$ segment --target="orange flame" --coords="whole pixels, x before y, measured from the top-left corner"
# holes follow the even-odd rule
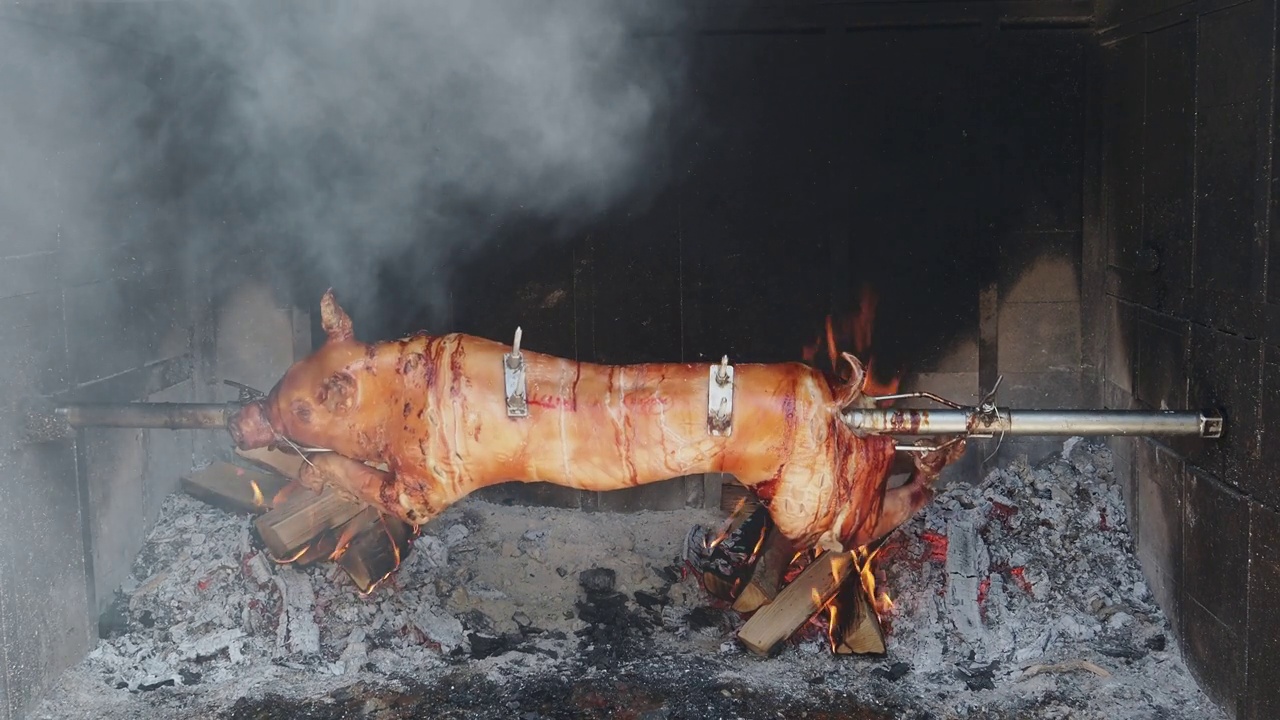
[[[402,557],[400,548],[400,544],[387,523],[385,515],[379,514],[379,521],[383,530],[391,544],[394,557],[394,564],[388,571],[370,585],[367,591],[360,591],[357,587],[357,593],[362,597],[367,597],[371,595],[386,581],[393,576],[401,563]]]
[[[878,295],[870,285],[864,285],[860,293],[859,302],[855,311],[837,320],[830,314],[825,317],[824,335],[811,344],[803,347],[801,355],[805,363],[813,366],[825,344],[825,352],[829,365],[826,371],[835,375],[840,367],[840,354],[843,346],[850,347],[849,351],[865,365],[866,375],[863,385],[863,393],[874,396],[895,394],[898,390],[901,378],[900,374],[886,381],[877,380],[875,372],[873,345],[875,320],[878,303]]]
[[[716,537],[709,542],[707,546],[708,550],[714,550],[722,541],[728,537],[733,527],[733,523],[744,507],[747,500],[747,496],[743,495],[728,516],[728,518],[722,525],[718,531]]]
[[[875,575],[873,561],[880,549],[869,553],[864,546],[857,551],[861,568],[860,572],[862,585],[867,596],[871,601],[873,608],[879,617],[883,619],[895,606],[889,594],[882,590],[877,595],[877,583]]]
[[[286,484],[274,495],[271,503],[273,507],[277,507],[285,503],[299,491],[303,489],[302,485],[295,481]]]
[[[339,535],[334,551],[328,556],[330,561],[338,561],[346,551],[352,541],[358,533],[364,527],[364,523],[352,521],[346,524]]]
[[[310,544],[309,544],[302,547],[299,551],[289,558],[285,559],[280,559],[276,558],[269,553],[266,553],[269,558],[274,562],[278,564],[288,564],[292,563],[305,554],[310,548]]]
[[[250,483],[252,488],[254,505],[257,507],[262,507],[265,501],[263,494],[256,480],[250,478]]]

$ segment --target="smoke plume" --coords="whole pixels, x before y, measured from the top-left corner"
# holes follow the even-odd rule
[[[203,2],[99,3],[64,11],[6,12],[8,42],[0,43],[0,64],[22,70],[1,80],[0,137],[19,146],[10,158],[1,189],[6,214],[59,213],[61,227],[98,251],[79,254],[90,271],[109,261],[107,248],[144,247],[163,268],[182,273],[190,287],[201,277],[234,277],[252,262],[307,294],[330,284],[354,304],[375,290],[380,272],[391,265],[417,282],[405,292],[425,309],[445,309],[448,271],[514,216],[538,218],[561,236],[625,198],[642,197],[662,180],[650,158],[661,152],[663,123],[678,100],[683,63],[678,42],[645,35],[650,28],[673,26],[680,13],[662,2],[618,3],[583,0],[333,0],[302,2],[217,0]]]

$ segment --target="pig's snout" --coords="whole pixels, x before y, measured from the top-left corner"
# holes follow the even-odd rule
[[[245,451],[267,447],[275,441],[277,436],[268,419],[263,402],[259,400],[245,405],[228,419],[228,430],[238,448]]]

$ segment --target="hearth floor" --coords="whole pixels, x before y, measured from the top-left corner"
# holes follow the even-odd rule
[[[887,617],[889,650],[884,658],[831,655],[818,623],[767,660],[744,652],[733,639],[744,618],[718,607],[679,564],[688,528],[718,525],[720,513],[698,510],[622,514],[502,506],[468,498],[428,525],[394,579],[364,598],[332,564],[287,567],[267,561],[250,533],[250,521],[178,493],[169,498],[118,600],[107,638],[51,688],[34,718],[220,718],[606,718],[1225,718],[1196,688],[1137,565],[1108,451],[1071,440],[1060,455],[1033,467],[1021,462],[976,482],[949,487],[881,552],[882,584],[896,604]],[[616,594],[583,591],[583,572],[596,587],[612,580]]]

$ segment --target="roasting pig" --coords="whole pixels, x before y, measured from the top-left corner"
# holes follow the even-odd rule
[[[829,382],[818,370],[800,363],[734,365],[731,433],[712,433],[708,419],[709,363],[606,365],[582,363],[522,349],[527,415],[509,416],[503,359],[514,347],[467,334],[425,335],[368,344],[355,339],[351,320],[329,290],[321,300],[321,321],[328,339],[316,352],[292,365],[266,397],[246,405],[228,421],[228,430],[241,450],[284,445],[327,450],[310,454],[302,481],[315,488],[328,484],[407,522],[419,526],[476,489],[508,481],[541,482],[594,491],[615,490],[697,473],[727,473],[754,492],[781,532],[800,545],[849,550],[874,541],[902,523],[932,497],[932,485],[941,469],[964,452],[963,441],[917,456],[912,477],[903,487],[886,487],[896,453],[894,438],[856,435],[841,419],[840,410],[861,400],[862,367],[853,356],[844,356],[853,371],[849,382]]]

